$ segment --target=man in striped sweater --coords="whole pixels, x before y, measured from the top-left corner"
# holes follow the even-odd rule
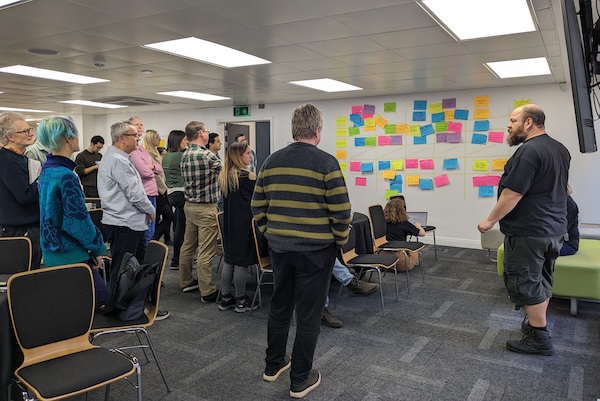
[[[292,135],[295,142],[271,155],[266,159],[258,176],[251,206],[259,228],[269,242],[275,285],[268,322],[268,346],[266,352],[266,367],[262,378],[267,381],[274,381],[291,366],[291,380],[290,397],[302,398],[321,383],[320,371],[312,370],[313,356],[317,341],[325,300],[328,290],[334,262],[339,249],[347,240],[351,218],[351,207],[344,179],[337,160],[331,155],[317,148],[320,141],[323,121],[321,112],[310,103],[295,108],[292,117]],[[295,306],[297,317],[297,330],[291,359],[285,355],[290,322]]]

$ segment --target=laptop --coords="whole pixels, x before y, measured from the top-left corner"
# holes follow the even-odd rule
[[[414,224],[419,222],[425,231],[430,231],[435,229],[435,227],[431,226],[431,227],[427,225],[428,212],[407,212],[408,221]]]

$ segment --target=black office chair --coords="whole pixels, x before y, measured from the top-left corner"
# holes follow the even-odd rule
[[[32,258],[32,247],[31,240],[27,237],[24,236],[20,237],[0,237],[0,285],[5,286],[11,274],[30,270]]]
[[[85,263],[48,268],[15,274],[8,281],[8,296],[10,312],[16,337],[23,354],[23,362],[14,374],[19,382],[19,386],[24,387],[23,401],[30,400],[28,393],[33,393],[38,400],[56,400],[74,396],[106,385],[106,398],[109,384],[135,374],[137,378],[137,400],[142,401],[141,370],[136,359],[119,352],[96,346],[90,343],[90,331],[95,305],[95,297],[91,269]]]

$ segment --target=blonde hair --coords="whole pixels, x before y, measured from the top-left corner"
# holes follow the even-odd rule
[[[230,192],[235,192],[239,187],[239,176],[242,171],[248,171],[248,166],[244,164],[242,157],[248,148],[247,142],[234,142],[228,146],[224,162],[224,165],[219,175],[219,183],[224,196],[227,197]]]
[[[159,134],[157,131],[149,129],[145,131],[145,133],[142,138],[142,146],[151,156],[156,162],[161,163],[162,157],[158,151],[156,146],[154,146],[153,142],[155,138],[160,138]]]
[[[384,216],[387,223],[395,224],[403,222],[408,221],[407,213],[405,207],[405,203],[403,199],[399,198],[392,198],[386,205],[384,209]]]

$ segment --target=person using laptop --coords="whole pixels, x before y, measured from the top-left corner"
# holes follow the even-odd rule
[[[414,224],[409,221],[405,206],[404,199],[399,197],[393,197],[386,205],[384,209],[384,215],[386,222],[386,239],[389,241],[406,241],[408,235],[417,236],[425,236],[425,231],[421,224],[417,222]],[[398,252],[399,261],[397,265],[397,270],[400,271],[412,270],[419,260],[419,255],[417,251],[407,251],[408,261],[408,266],[406,266],[406,261],[402,252]]]

